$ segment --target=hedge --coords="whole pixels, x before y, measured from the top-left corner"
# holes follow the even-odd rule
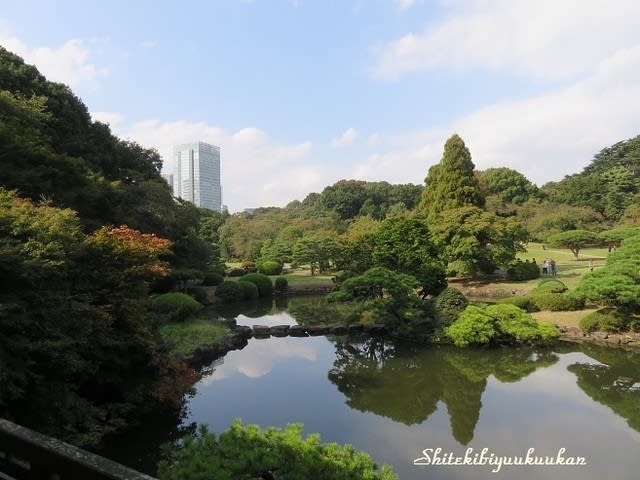
[[[250,273],[242,276],[239,280],[251,282],[257,286],[260,298],[268,298],[272,297],[273,293],[273,284],[270,278],[264,274],[258,273]]]
[[[275,292],[279,294],[283,294],[287,292],[288,288],[288,281],[285,277],[281,276],[280,276],[275,279],[274,286]]]
[[[531,304],[540,310],[559,311],[566,311],[581,310],[584,306],[584,299],[580,297],[573,295],[554,293],[537,293],[530,296]]]
[[[274,260],[265,260],[258,265],[258,272],[267,275],[278,275],[282,274],[283,266],[281,263]]]
[[[152,310],[163,314],[167,314],[171,321],[181,321],[196,313],[204,307],[200,303],[190,296],[179,292],[172,292],[156,296],[152,301]]]
[[[600,330],[615,333],[629,330],[631,319],[630,317],[613,308],[604,308],[591,313],[583,318],[579,324],[580,328],[585,332],[589,333]]]
[[[446,326],[454,322],[469,303],[467,299],[461,291],[452,287],[448,287],[435,297],[434,302],[434,307],[436,318],[441,325]]]

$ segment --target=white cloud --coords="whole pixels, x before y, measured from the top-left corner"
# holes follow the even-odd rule
[[[340,137],[334,138],[331,142],[331,147],[337,148],[349,146],[353,144],[359,133],[353,128],[348,128]]]
[[[378,133],[375,133],[368,136],[366,142],[365,142],[367,146],[372,147],[376,146],[379,142],[380,141],[380,137]]]
[[[640,31],[637,27],[637,19],[640,15],[640,3],[623,0],[521,0],[468,1],[449,0],[443,3],[452,12],[448,19],[420,33],[411,33],[375,49],[377,61],[373,71],[377,77],[393,79],[410,72],[441,68],[460,70],[484,69],[509,71],[544,79],[569,79],[589,71],[592,66],[622,48],[640,44]]]
[[[29,47],[16,37],[4,32],[0,32],[0,43],[7,49],[21,56],[29,64],[35,64],[40,72],[49,80],[64,83],[75,89],[81,86],[95,87],[99,79],[108,74],[108,67],[98,67],[89,60],[93,53],[91,48],[83,39],[72,39],[57,47]]]
[[[323,181],[325,170],[321,166],[310,164],[308,159],[314,147],[311,140],[293,144],[284,144],[271,137],[264,131],[255,127],[247,127],[234,132],[202,122],[195,123],[182,120],[170,122],[162,122],[155,120],[147,120],[130,125],[116,124],[114,130],[117,135],[134,140],[146,147],[153,147],[158,150],[165,162],[163,170],[170,173],[172,169],[173,145],[193,141],[202,141],[220,146],[221,150],[221,170],[223,193],[223,203],[229,206],[230,211],[238,211],[244,208],[274,205],[281,206],[293,200],[302,198],[310,192],[324,187]],[[105,118],[103,114],[94,114],[95,117]]]
[[[114,128],[123,121],[123,116],[117,113],[109,112],[95,112],[91,114],[92,120],[101,122],[109,125]]]
[[[404,10],[408,9],[417,3],[416,0],[393,0],[394,4],[399,8],[402,10]]]
[[[476,168],[483,169],[494,166],[505,166],[516,169],[538,184],[580,171],[600,149],[618,141],[637,135],[640,122],[640,46],[619,51],[599,64],[592,75],[572,84],[529,99],[497,103],[464,115],[448,125],[432,129],[408,133],[395,139],[388,149],[369,156],[354,169],[354,174],[362,179],[378,180],[422,182],[430,166],[440,160],[445,139],[455,132],[461,135],[470,149]]]

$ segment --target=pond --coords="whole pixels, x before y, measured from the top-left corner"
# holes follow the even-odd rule
[[[152,474],[160,444],[205,422],[216,433],[226,429],[235,418],[265,426],[283,426],[290,422],[303,422],[306,433],[319,432],[323,440],[349,444],[368,452],[379,463],[390,463],[401,479],[477,479],[505,477],[523,479],[636,479],[640,461],[640,353],[617,349],[561,343],[551,348],[507,348],[495,350],[467,350],[424,346],[383,339],[324,337],[251,339],[243,350],[233,351],[206,368],[203,378],[194,386],[194,394],[185,398],[182,414],[173,418],[149,419],[139,429],[106,450],[105,455]],[[414,461],[428,454],[432,461],[437,448],[441,448],[440,458],[464,456],[468,448],[471,456],[487,448],[486,457],[524,457],[563,456],[566,460],[583,458],[587,466],[502,466],[500,473],[491,473],[497,465],[414,465]],[[258,318],[235,312],[237,324],[295,324],[295,318],[286,311],[274,309]]]

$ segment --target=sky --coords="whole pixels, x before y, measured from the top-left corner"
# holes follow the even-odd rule
[[[477,169],[504,166],[518,170],[538,185],[581,171],[601,148],[640,134],[640,1],[624,0],[274,0],[146,1],[0,0],[0,44],[36,66],[48,79],[68,84],[87,106],[94,119],[108,123],[115,134],[159,151],[165,161],[163,172],[171,173],[172,145],[196,140],[220,146],[223,200],[231,212],[259,206],[281,206],[342,179],[422,184],[430,166],[440,161],[445,140],[455,132],[465,140]]]

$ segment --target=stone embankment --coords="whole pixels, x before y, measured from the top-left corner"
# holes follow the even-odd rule
[[[562,340],[580,343],[590,343],[608,346],[640,347],[640,333],[631,332],[619,333],[596,332],[590,333],[583,332],[580,328],[574,327],[570,327],[558,325]]]
[[[218,343],[209,345],[203,345],[197,348],[188,360],[191,365],[201,365],[209,363],[230,351],[244,348],[247,344],[250,337],[261,339],[272,337],[305,337],[325,335],[340,335],[360,333],[374,335],[383,335],[388,333],[386,327],[378,324],[368,325],[348,325],[337,324],[333,325],[278,325],[269,327],[264,325],[242,326],[234,326],[231,332]]]

